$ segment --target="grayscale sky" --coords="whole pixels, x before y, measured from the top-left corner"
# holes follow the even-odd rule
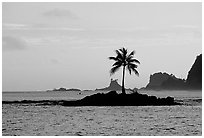
[[[120,83],[122,71],[120,70],[114,75],[110,77],[109,71],[113,62],[108,60],[108,56],[115,56],[114,50],[125,46],[129,51],[133,50],[137,51],[135,56],[141,63],[138,68],[140,76],[132,75],[126,75],[126,88],[142,87],[147,85],[150,74],[157,72],[164,72],[171,73],[178,77],[186,79],[188,73],[197,55],[202,52],[202,30],[201,32],[202,24],[202,4],[200,3],[109,3],[9,3],[3,2],[2,13],[2,84],[3,91],[36,90],[44,90],[62,87],[71,88],[89,89],[102,88],[108,85],[111,78],[118,78]]]

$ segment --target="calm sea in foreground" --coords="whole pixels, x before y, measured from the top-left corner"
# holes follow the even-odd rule
[[[107,107],[109,106],[99,107],[94,106],[86,107],[75,107],[53,106],[37,106],[34,104],[2,104],[2,135],[5,136],[7,135],[12,136],[16,135],[21,136],[25,135],[28,136],[35,136],[39,135],[47,136],[51,135],[53,136],[74,135],[78,136],[83,135],[87,136],[98,135],[109,135],[113,136],[120,135],[130,136],[131,135],[135,136],[142,135],[163,135],[168,136],[173,135],[177,136],[184,135],[188,135],[192,136],[197,135],[202,135],[202,96],[201,91],[194,92],[184,91],[148,91],[139,93],[146,93],[160,97],[172,96],[185,105],[173,106],[125,106]],[[2,92],[2,100],[5,101],[38,100],[72,100],[79,99],[97,92],[93,91],[83,91],[81,92]]]

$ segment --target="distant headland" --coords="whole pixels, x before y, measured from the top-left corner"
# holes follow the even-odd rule
[[[111,79],[109,86],[108,86],[104,88],[101,88],[97,89],[96,87],[95,91],[120,91],[122,88],[122,86],[118,84],[118,79]],[[47,92],[52,92],[59,91],[57,92],[72,91],[83,91],[79,89],[73,88],[69,89],[61,87],[62,88],[55,88],[52,90],[47,90]],[[82,90],[84,91],[94,91],[92,90]],[[132,90],[130,89],[125,89],[128,90]]]
[[[52,90],[47,90],[47,92],[60,91],[82,91],[79,89],[73,88],[69,89],[63,88],[57,88],[59,89],[55,88]]]
[[[172,74],[171,75],[167,73],[163,72],[165,73],[159,72],[160,73],[155,73],[152,75],[150,75],[150,79],[149,82],[145,88],[141,88],[144,90],[201,90],[202,88],[202,54],[200,54],[196,59],[189,72],[186,80],[185,79],[181,79],[176,77]]]
[[[188,73],[187,79],[185,80],[186,79],[177,78],[175,75],[166,73],[167,72],[158,72],[151,75],[150,76],[149,82],[146,86],[146,87],[141,88],[140,90],[201,90],[202,88],[202,54],[201,54],[197,56],[195,61]],[[109,86],[102,88],[96,88],[95,91],[117,91],[121,91],[122,87],[118,82],[118,79],[111,79]],[[83,91],[79,89],[73,88],[69,89],[65,88],[61,87],[63,88],[56,88],[52,90],[47,90],[47,92],[59,91]],[[93,91],[95,90],[82,90],[84,91]],[[133,89],[136,90],[137,90],[137,88]],[[128,90],[132,90],[130,89],[125,89]]]

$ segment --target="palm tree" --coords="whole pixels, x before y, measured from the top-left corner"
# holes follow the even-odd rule
[[[141,64],[140,63],[137,59],[133,58],[133,57],[135,53],[135,51],[132,51],[129,55],[127,49],[123,47],[124,48],[118,49],[120,50],[115,50],[116,54],[117,54],[116,57],[109,57],[110,60],[114,60],[115,62],[112,66],[111,70],[110,71],[110,75],[112,75],[117,71],[118,71],[121,66],[123,70],[122,74],[123,72],[122,81],[122,94],[126,94],[125,91],[124,83],[125,71],[125,67],[129,72],[130,74],[130,76],[132,71],[137,75],[139,76],[139,74],[137,70],[136,70],[138,66],[137,64]]]

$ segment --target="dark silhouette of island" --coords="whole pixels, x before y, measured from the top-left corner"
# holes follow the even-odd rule
[[[170,74],[163,72],[165,73],[158,72],[160,73],[155,73],[152,75],[150,75],[150,78],[149,82],[145,88],[142,89],[147,90],[201,90],[202,88],[202,54],[200,54],[196,59],[189,72],[186,80],[185,79],[181,79],[174,76],[173,74],[169,75]]]
[[[165,73],[158,72],[160,73],[155,73],[152,75],[150,75],[150,80],[145,89],[148,90],[181,90],[185,88],[185,80],[183,79],[178,78],[173,75],[174,74],[168,75],[170,74],[163,72]]]
[[[118,79],[113,80],[112,78],[109,85],[110,86],[103,88],[97,89],[94,91],[115,91],[122,90],[122,86],[118,84],[117,80],[118,82]],[[130,89],[125,89],[128,90]]]
[[[52,90],[47,90],[47,92],[60,91],[82,91],[80,89],[70,88],[72,89],[60,88],[56,89],[58,88],[56,88]]]
[[[53,105],[72,106],[163,106],[176,105],[180,105],[180,103],[175,102],[174,98],[170,97],[164,98],[158,98],[155,96],[149,96],[145,94],[140,94],[136,92],[129,94],[119,94],[115,91],[111,91],[105,94],[103,93],[99,93],[91,95],[79,100],[71,101],[60,100],[56,101],[51,100],[33,101],[29,100],[17,101],[2,101],[3,104],[26,104],[45,105]]]
[[[66,101],[61,104],[64,106],[148,106],[153,105],[157,106],[168,105],[178,105],[180,104],[176,102],[175,103],[174,98],[170,97],[164,98],[158,98],[155,96],[149,96],[145,94],[140,94],[136,92],[129,94],[122,94],[124,93],[119,94],[115,91],[110,91],[109,93],[103,94],[105,93],[100,93],[94,94],[90,96],[86,96],[86,97],[80,100],[74,101]]]

